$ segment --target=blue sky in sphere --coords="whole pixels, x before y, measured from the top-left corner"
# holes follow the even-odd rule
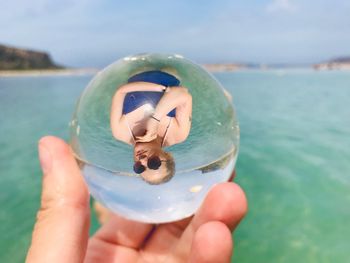
[[[0,43],[16,46],[48,51],[57,63],[75,67],[103,67],[121,57],[131,54],[147,52],[164,52],[181,54],[190,59],[200,63],[227,62],[260,63],[311,63],[323,61],[331,58],[350,54],[350,1],[340,0],[329,1],[323,0],[279,0],[235,1],[223,0],[219,1],[153,0],[146,1],[40,0],[14,0],[0,3]]]

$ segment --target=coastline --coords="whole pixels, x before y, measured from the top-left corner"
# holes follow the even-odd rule
[[[235,64],[229,63],[231,64],[225,64],[218,63],[214,64],[201,64],[201,66],[205,69],[210,72],[230,72],[247,69],[250,68],[245,65],[241,64]]]
[[[323,63],[317,64],[313,66],[315,70],[350,70],[350,62],[329,62],[327,63]]]
[[[0,70],[0,78],[5,77],[31,77],[54,76],[70,76],[89,75],[93,75],[100,71],[100,69],[94,68],[70,68],[66,69],[53,69],[31,70]],[[350,71],[350,66],[337,65],[336,67],[332,67],[321,65],[306,67],[298,68],[278,68],[260,67],[256,68],[239,66],[236,67],[217,64],[209,66],[208,65],[202,65],[205,69],[212,73],[229,72],[254,71],[279,71],[303,69],[307,69],[315,71]]]
[[[31,77],[52,76],[70,76],[89,75],[93,75],[102,69],[92,68],[68,68],[66,69],[52,69],[30,70],[0,70],[0,77]],[[207,70],[212,73],[219,72],[231,72],[235,71],[248,70],[249,68],[247,67],[235,66],[223,64],[222,65],[218,64],[210,65],[206,64],[202,66]]]
[[[99,70],[100,69],[92,68],[77,68],[75,69],[70,68],[66,69],[53,69],[31,70],[0,70],[0,77],[26,77],[47,76],[66,76],[85,75],[89,75],[96,74]]]

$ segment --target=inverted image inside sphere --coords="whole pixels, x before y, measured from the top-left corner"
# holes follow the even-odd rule
[[[239,136],[239,130],[230,98],[217,81],[207,72],[199,66],[178,55],[150,54],[142,54],[121,59],[97,74],[85,89],[78,102],[74,116],[70,124],[71,134],[71,144],[75,154],[80,163],[91,193],[100,202],[115,212],[131,219],[148,222],[164,222],[178,219],[193,213],[212,185],[227,180],[234,167],[237,155]]]

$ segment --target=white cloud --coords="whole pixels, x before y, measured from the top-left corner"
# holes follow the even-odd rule
[[[295,4],[294,4],[289,0],[274,0],[266,6],[266,11],[271,13],[278,12],[287,12],[291,13],[295,11],[296,11],[297,8]]]

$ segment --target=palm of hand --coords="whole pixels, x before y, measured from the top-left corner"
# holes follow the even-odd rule
[[[86,262],[162,262],[229,262],[232,255],[232,241],[231,232],[237,225],[245,213],[246,206],[244,195],[242,200],[242,190],[236,185],[232,183],[225,183],[213,188],[201,208],[195,216],[171,223],[156,225],[141,223],[127,220],[113,214],[109,219],[89,241],[86,257]],[[235,208],[232,201],[237,203]],[[226,196],[229,199],[222,198]],[[236,195],[238,190],[239,195]]]
[[[174,262],[185,262],[186,260],[181,260],[182,254],[188,254],[189,247],[181,245],[184,241],[180,238],[186,231],[189,220],[185,220],[174,223],[164,224],[157,227],[152,225],[135,222],[131,222],[116,216],[113,216],[96,234],[89,242],[86,258],[85,262]],[[119,229],[122,225],[123,229]]]

